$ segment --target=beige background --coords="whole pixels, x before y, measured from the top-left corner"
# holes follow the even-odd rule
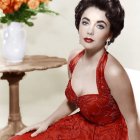
[[[74,9],[77,4],[79,0],[71,0],[73,1],[65,0],[53,0],[50,6],[54,10],[59,12],[60,14],[59,16],[39,15],[36,18],[34,27],[25,27],[27,31],[28,45],[26,54],[43,54],[51,56],[68,57],[69,52],[75,48],[80,47],[78,35],[74,25]],[[27,124],[31,124],[41,120],[47,117],[61,102],[64,98],[64,91],[68,80],[67,75],[67,67],[63,65],[63,67],[55,69],[44,71],[31,72],[27,73],[23,80],[21,81],[20,86],[20,90],[21,112],[23,117],[23,121]],[[138,60],[140,60],[140,43],[139,39],[140,27],[139,29],[140,22],[139,9],[140,1],[138,0],[132,1],[120,0],[125,9],[126,13],[125,23],[125,27],[121,35],[116,39],[115,43],[109,46],[109,52],[113,54],[122,64],[126,68],[136,70],[140,70],[140,64]],[[0,81],[0,128],[4,126],[7,122],[8,110],[8,83],[5,81]],[[140,83],[140,75],[138,71],[135,71],[136,75],[130,70],[129,72],[134,82]],[[138,101],[138,94],[140,94],[140,89],[138,84],[134,84],[135,89],[135,93]],[[2,38],[2,29],[0,29],[0,54],[1,56]]]

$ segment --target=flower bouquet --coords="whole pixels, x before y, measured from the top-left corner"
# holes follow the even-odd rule
[[[28,26],[32,26],[34,25],[32,21],[30,21],[28,20],[33,18],[32,17],[37,15],[39,13],[45,13],[49,14],[50,13],[58,15],[59,14],[49,9],[48,5],[51,0],[0,0],[0,23],[6,24],[10,24],[12,22],[19,22],[27,24]]]

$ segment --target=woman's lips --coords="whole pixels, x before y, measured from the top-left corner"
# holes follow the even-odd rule
[[[90,43],[92,43],[94,40],[90,38],[84,38],[85,42]]]

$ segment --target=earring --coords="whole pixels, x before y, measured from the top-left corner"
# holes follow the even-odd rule
[[[111,43],[110,40],[108,40],[107,43],[108,47]]]
[[[111,44],[110,40],[107,40],[105,44],[105,49],[107,50],[109,45]]]

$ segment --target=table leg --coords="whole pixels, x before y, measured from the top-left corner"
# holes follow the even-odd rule
[[[7,140],[16,133],[25,127],[25,126],[22,122],[21,117],[19,103],[19,82],[23,77],[25,74],[24,72],[20,73],[16,73],[17,72],[13,73],[3,73],[2,77],[1,78],[1,79],[6,80],[9,82],[9,114],[8,125],[4,128],[1,130],[0,131],[0,140]]]

